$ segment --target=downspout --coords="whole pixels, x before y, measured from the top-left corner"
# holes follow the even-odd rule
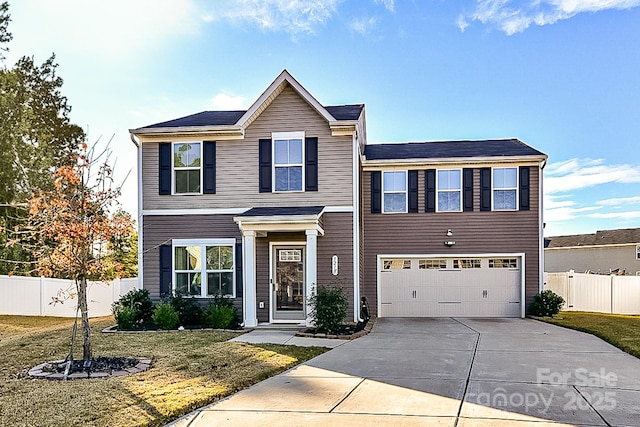
[[[142,151],[141,142],[136,141],[134,134],[130,133],[131,142],[137,147],[137,209],[138,213],[137,217],[138,231],[138,289],[143,289],[143,217],[142,213],[143,209],[142,177]]]
[[[540,233],[539,242],[539,292],[542,292],[544,289],[544,231],[545,225],[544,221],[543,198],[544,193],[543,190],[543,171],[546,165],[547,161],[545,158],[540,164],[539,169],[539,235]]]
[[[352,194],[353,218],[352,222],[353,226],[353,265],[354,321],[359,322],[363,321],[360,314],[360,224],[360,202],[359,179],[360,174],[359,161],[358,127],[353,131],[352,142],[352,153],[353,159],[352,182]]]

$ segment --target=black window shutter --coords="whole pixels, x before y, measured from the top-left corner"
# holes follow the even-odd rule
[[[381,213],[381,206],[382,198],[381,187],[382,171],[371,171],[371,213]]]
[[[316,137],[305,138],[305,153],[306,157],[305,162],[305,191],[318,191],[318,138]]]
[[[436,212],[436,173],[435,169],[429,169],[425,171],[425,195],[426,199],[425,208],[425,212]]]
[[[473,169],[469,168],[465,168],[463,171],[463,211],[473,211],[474,208],[473,203],[474,203],[473,196]]]
[[[480,211],[491,211],[491,168],[481,168],[480,171]]]
[[[520,167],[519,170],[520,179],[519,186],[519,210],[530,210],[530,167]]]
[[[408,172],[409,197],[408,200],[408,212],[413,213],[418,212],[418,176],[419,172],[416,170],[412,170]]]
[[[159,195],[170,195],[171,193],[171,143],[159,143]]]
[[[204,157],[203,180],[204,185],[203,192],[205,194],[216,194],[216,142],[210,141],[206,141],[204,144]]]
[[[272,192],[272,166],[271,143],[271,139],[259,139],[259,192]]]
[[[164,297],[171,294],[172,286],[172,245],[162,245],[159,247],[160,259],[160,297]]]
[[[235,248],[235,269],[236,291],[236,298],[241,298],[243,295],[243,262],[242,243],[236,243]]]

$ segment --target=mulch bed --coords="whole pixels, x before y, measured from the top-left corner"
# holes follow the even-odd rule
[[[337,334],[318,333],[315,328],[306,328],[301,330],[296,333],[296,336],[304,337],[321,338],[352,340],[368,334],[373,327],[376,319],[375,317],[371,317],[367,322],[358,322],[358,323],[342,325]]]
[[[67,367],[67,361],[61,360],[46,362],[30,369],[28,375],[33,378],[39,378],[53,380],[78,379],[104,378],[114,376],[124,376],[142,372],[150,368],[152,363],[151,359],[141,359],[130,357],[99,357],[91,359],[90,367],[86,368],[83,360],[75,360],[71,361],[71,365],[67,376],[64,375]]]

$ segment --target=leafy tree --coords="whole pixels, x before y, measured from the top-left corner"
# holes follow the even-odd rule
[[[84,140],[85,136],[81,128],[70,122],[69,116],[71,109],[61,91],[63,81],[56,73],[55,54],[39,66],[32,57],[23,56],[12,68],[0,67],[0,226],[3,230],[16,228],[27,216],[27,202],[31,194],[43,190],[51,190],[54,186],[53,173],[59,166],[71,166],[78,153],[77,148]],[[30,272],[30,254],[19,245],[7,250],[7,235],[4,231],[0,236],[0,274],[6,274],[10,271],[25,273]],[[10,19],[8,1],[0,2],[0,61],[7,50],[6,45],[12,38],[8,30]],[[18,263],[18,269],[11,266]]]
[[[109,151],[95,153],[95,147],[89,150],[86,144],[81,144],[78,150],[79,154],[73,158],[73,164],[58,167],[53,174],[54,189],[37,191],[29,200],[29,211],[26,224],[12,235],[9,245],[20,243],[29,250],[36,261],[37,273],[50,277],[70,278],[75,281],[78,300],[78,309],[82,317],[83,359],[90,360],[92,353],[87,305],[87,279],[94,278],[99,280],[107,278],[110,272],[120,273],[122,266],[107,255],[109,242],[116,236],[125,235],[131,227],[130,217],[119,212],[118,198],[120,194],[120,186],[116,186],[113,180],[113,170],[109,163]],[[73,337],[68,360],[73,359]]]

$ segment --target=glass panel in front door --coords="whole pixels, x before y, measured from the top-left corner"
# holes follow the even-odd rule
[[[276,312],[281,314],[297,312],[302,313],[304,309],[304,259],[303,248],[299,247],[292,248],[289,247],[285,248],[276,248],[275,252],[275,281],[274,285],[275,299],[275,306]]]

